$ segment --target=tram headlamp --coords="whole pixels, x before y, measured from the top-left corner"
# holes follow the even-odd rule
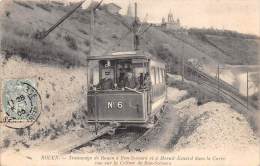
[[[117,83],[114,84],[115,89],[119,88],[118,87]]]

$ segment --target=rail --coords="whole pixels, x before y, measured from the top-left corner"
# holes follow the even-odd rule
[[[249,104],[247,106],[246,102],[246,98],[240,94],[238,90],[231,85],[222,80],[220,80],[216,79],[194,67],[187,64],[184,66],[190,69],[194,72],[196,72],[200,80],[193,80],[197,82],[208,86],[222,93],[223,95],[228,96],[234,101],[238,104],[245,108],[249,110],[253,111],[257,110],[253,106]],[[190,79],[187,75],[185,75],[187,79]]]
[[[240,94],[238,89],[234,87],[226,82],[220,79],[216,79],[211,76],[208,74],[194,67],[186,62],[185,61],[184,66],[187,68],[191,69],[192,71],[197,73],[199,77],[206,79],[206,81],[213,85],[217,85],[219,89],[220,88],[221,88],[226,91],[231,93],[239,98],[239,100],[244,101],[246,100],[246,97]],[[180,37],[179,37],[173,33],[169,31],[166,31],[170,34],[175,38],[178,40],[179,40],[192,47],[197,50],[206,55],[209,55],[204,50],[197,47],[193,44],[187,41],[186,41]],[[220,51],[226,55],[226,53],[222,50],[214,45],[209,41],[208,43],[215,47]],[[252,108],[255,109],[255,107]]]

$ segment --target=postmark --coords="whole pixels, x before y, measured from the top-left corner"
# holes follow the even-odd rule
[[[2,119],[2,121],[7,127],[14,128],[24,128],[29,126],[33,124],[38,118],[41,112],[41,98],[36,88],[35,87],[35,83],[31,80],[6,80],[3,85],[2,102],[4,115]]]

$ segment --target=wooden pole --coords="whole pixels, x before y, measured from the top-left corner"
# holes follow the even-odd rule
[[[137,31],[137,27],[138,21],[137,23],[138,18],[137,13],[138,15],[137,10],[137,4],[135,1],[135,16],[134,17],[135,21],[134,19],[133,30],[133,36],[134,40],[133,38],[134,42],[133,41],[134,45],[134,50],[138,50],[138,38]]]
[[[94,26],[95,22],[94,11],[95,10],[93,6],[91,9],[91,13],[90,28],[91,33],[90,34],[90,56],[93,56],[94,44]],[[98,111],[96,107],[97,107],[96,96],[96,91],[94,94],[94,108],[95,112],[94,110],[95,114],[95,132],[97,136],[98,128]],[[91,3],[92,5],[94,1],[92,0]]]
[[[91,33],[90,34],[90,56],[93,56],[94,42],[94,22],[95,24],[94,15],[94,10],[92,7],[91,12],[91,16],[90,29]],[[93,0],[92,0],[92,4],[93,2]]]
[[[184,82],[184,41],[182,41],[182,82]]]
[[[218,100],[220,97],[220,87],[219,83],[220,75],[220,67],[218,63],[217,73],[218,87]]]
[[[249,98],[249,73],[247,69],[247,108],[248,110]]]
[[[137,2],[135,2],[135,21],[137,21]]]

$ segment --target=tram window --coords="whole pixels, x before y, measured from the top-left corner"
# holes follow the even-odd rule
[[[125,81],[127,77],[127,73],[132,73],[133,75],[133,68],[130,60],[119,60],[117,61],[116,74],[116,82],[119,88],[121,88],[125,86]]]
[[[101,77],[99,85],[97,87],[98,89],[105,90],[112,90],[114,88],[115,78],[115,63],[114,61],[106,60],[101,60],[100,63],[100,68],[101,72],[100,73]]]
[[[159,84],[159,79],[160,81],[159,74],[157,66],[155,69],[156,73],[156,84]]]
[[[155,68],[153,66],[151,69],[151,81],[154,86],[156,83],[156,77],[155,79],[156,75]]]
[[[159,68],[156,68],[155,72],[156,70],[156,84],[160,84],[160,79],[159,72]]]
[[[167,79],[167,74],[165,69],[163,70],[164,78],[165,83]]]
[[[89,82],[89,89],[107,90],[111,90],[126,87],[126,86],[132,88],[132,89],[136,88],[140,88],[144,87],[144,79],[145,75],[148,71],[147,66],[149,64],[145,63],[147,62],[137,63],[136,60],[134,64],[131,60],[98,60],[93,60],[89,62],[88,74]]]
[[[148,65],[145,63],[137,63],[133,64],[133,65],[135,77],[137,80],[138,84],[138,88],[142,89],[143,88],[145,87],[145,82],[146,74],[148,71],[146,67]]]
[[[162,75],[161,68],[158,68],[159,76],[159,80],[161,84],[162,82]]]
[[[158,68],[159,81],[160,85],[162,82],[162,77],[161,68]]]
[[[115,64],[114,62],[102,60],[103,61],[95,60],[91,60],[88,64],[88,78],[89,82],[88,85],[88,89],[92,90],[94,89],[109,90],[113,88],[114,86],[114,77],[115,73],[114,72]]]
[[[160,80],[162,84],[164,81],[163,77],[164,79],[163,70],[164,69],[160,68],[160,72],[159,70],[161,77],[160,76],[161,79]]]
[[[93,86],[97,86],[99,83],[100,78],[99,77],[99,61],[90,61],[88,65],[88,73],[89,85],[88,85],[89,87]]]
[[[145,67],[135,67],[134,69],[135,77],[138,78],[142,73],[143,75],[147,72],[145,68]]]
[[[164,71],[165,73],[164,69],[161,69],[162,77],[162,81],[164,84],[165,80],[165,75]]]

